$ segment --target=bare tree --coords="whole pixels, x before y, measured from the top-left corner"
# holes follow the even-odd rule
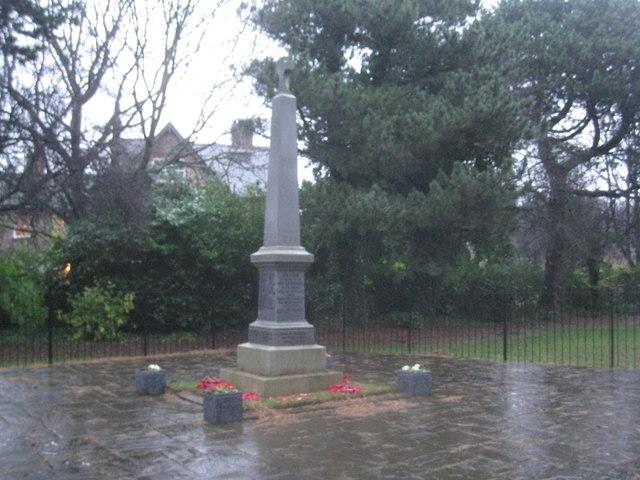
[[[134,169],[144,171],[151,160],[151,150],[167,103],[171,85],[184,71],[202,47],[207,27],[226,0],[161,0],[154,2],[139,0],[47,0],[41,8],[52,17],[64,8],[65,22],[28,41],[34,48],[30,57],[21,58],[13,52],[3,50],[1,94],[2,98],[2,118],[11,120],[12,130],[3,139],[0,155],[0,213],[15,212],[54,214],[65,220],[80,218],[86,213],[89,192],[97,177],[112,166],[112,151],[122,134],[144,139],[144,152]]]
[[[607,187],[604,192],[600,192],[602,197],[607,197],[609,204],[607,214],[612,230],[612,244],[616,246],[622,257],[630,267],[636,267],[640,256],[640,136],[635,130],[630,137],[624,141],[618,151],[610,155],[599,179],[599,183]]]

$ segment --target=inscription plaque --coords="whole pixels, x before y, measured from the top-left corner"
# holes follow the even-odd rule
[[[259,273],[259,307],[258,318],[270,321],[275,321],[276,317],[276,291],[275,287],[276,283],[276,272],[272,269],[261,269]]]
[[[276,298],[277,306],[276,304],[277,316],[276,321],[287,321],[304,320],[305,315],[304,306],[304,272],[299,270],[285,270],[277,272]]]
[[[267,321],[279,322],[304,321],[305,315],[304,271],[300,269],[288,269],[282,270],[269,268],[260,270],[259,301],[259,319]]]
[[[315,335],[313,327],[301,329],[272,329],[249,326],[249,342],[259,344],[275,346],[309,345],[315,343]]]

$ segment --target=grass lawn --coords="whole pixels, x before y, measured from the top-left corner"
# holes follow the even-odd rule
[[[507,361],[545,363],[608,368],[609,366],[633,369],[640,369],[640,325],[616,325],[612,342],[611,329],[607,326],[558,327],[551,324],[548,328],[512,329],[509,333],[506,343],[500,334],[482,336],[475,334],[465,340],[463,331],[460,338],[450,342],[435,341],[431,342],[427,335],[412,344],[411,353],[422,355],[441,355],[462,358],[472,358],[494,360],[503,360],[506,346]],[[345,351],[363,351],[379,353],[408,353],[408,344],[397,342],[381,346],[369,345],[363,348],[355,346],[347,347]]]

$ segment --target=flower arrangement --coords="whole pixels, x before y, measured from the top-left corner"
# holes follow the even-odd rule
[[[197,388],[208,393],[204,395],[203,406],[203,414],[206,421],[217,424],[230,422],[241,421],[243,414],[243,394],[234,386],[224,382],[217,378],[206,377],[200,383]]]
[[[334,384],[329,387],[329,391],[333,393],[343,393],[347,394],[360,393],[362,392],[362,388],[354,385],[350,385],[350,379],[348,376],[344,376],[342,384]]]
[[[159,365],[155,364],[149,364],[146,369],[148,371],[161,371],[162,369]]]
[[[238,388],[234,386],[222,381],[218,378],[205,377],[205,378],[201,380],[197,387],[200,390],[204,390],[216,394],[235,393],[240,392]]]
[[[406,365],[400,369],[405,372],[414,373],[425,372],[429,370],[423,365],[417,363],[412,366]]]

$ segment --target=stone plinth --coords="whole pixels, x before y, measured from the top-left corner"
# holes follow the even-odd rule
[[[249,343],[276,346],[309,345],[315,344],[314,328],[305,320],[305,299],[304,276],[306,268],[313,260],[313,255],[309,253],[302,247],[289,246],[263,247],[251,256],[251,262],[259,269],[259,296],[258,319],[249,326]]]
[[[326,369],[325,348],[319,345],[306,345],[285,347],[245,343],[238,346],[237,358],[238,362],[238,368],[249,373],[271,377],[280,375],[303,374],[322,372]]]
[[[250,373],[236,369],[223,369],[221,372],[221,377],[237,386],[247,392],[253,392],[266,397],[327,390],[330,385],[340,383],[342,378],[342,373],[326,371],[306,374],[283,375],[275,377],[269,377]]]
[[[220,375],[225,381],[234,385],[246,392],[254,392],[264,396],[273,396],[325,390],[332,384],[340,383],[343,374],[333,371],[327,371],[326,366],[325,347],[318,345],[274,346],[246,343],[238,345],[238,369],[222,369]]]

